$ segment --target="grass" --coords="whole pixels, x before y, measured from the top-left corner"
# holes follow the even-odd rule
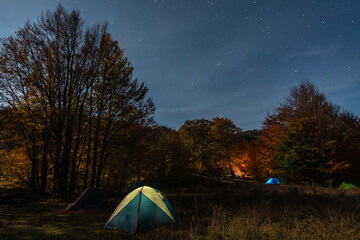
[[[118,231],[104,230],[103,226],[111,214],[110,210],[99,213],[66,214],[60,212],[66,207],[67,203],[57,200],[48,200],[27,202],[19,201],[0,205],[0,239],[135,239],[256,239],[360,239],[360,189],[346,190],[305,186],[267,186],[260,184],[246,182],[230,183],[222,183],[198,183],[190,187],[179,187],[175,189],[160,189],[167,197],[180,218],[179,224],[161,227],[146,233],[138,234],[130,234]],[[114,198],[113,202],[116,204],[122,199]]]

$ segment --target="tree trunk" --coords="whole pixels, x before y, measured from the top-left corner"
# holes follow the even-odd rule
[[[73,123],[71,118],[67,124],[65,136],[65,141],[63,153],[63,156],[61,160],[59,180],[59,190],[60,194],[64,197],[66,197],[68,193],[68,182],[70,163],[70,156],[71,146],[73,138]]]
[[[103,158],[99,164],[97,174],[96,182],[96,186],[100,186],[101,182],[101,178],[103,169],[107,158],[107,156],[105,157],[101,157]]]
[[[75,147],[71,161],[71,170],[70,174],[69,193],[72,194],[74,193],[74,191],[76,183],[76,174],[77,176],[76,170],[77,156],[80,145],[81,137],[81,132],[82,126],[81,118],[82,110],[80,113],[78,125],[78,129],[77,134]]]
[[[106,159],[105,155],[108,141],[110,129],[112,124],[111,125],[111,120],[108,120],[108,121],[103,139],[103,141],[101,147],[101,151],[99,160],[97,173],[96,178],[96,186],[100,186],[100,182],[103,169]]]
[[[40,190],[43,194],[46,191],[47,179],[48,161],[47,156],[48,152],[49,140],[47,130],[44,130],[43,133],[43,154],[41,168],[41,183]]]
[[[101,121],[102,111],[103,100],[101,100],[100,109],[97,117],[97,121],[96,126],[94,139],[93,156],[92,172],[91,181],[91,187],[94,187],[96,183],[96,178],[97,164],[98,152],[99,134]]]
[[[38,168],[37,165],[38,163],[37,154],[36,137],[34,132],[30,135],[32,147],[31,145],[31,156],[30,158],[32,163],[31,166],[31,176],[30,183],[31,191],[35,193],[38,189],[37,188]]]
[[[84,191],[87,188],[88,176],[90,161],[91,145],[91,141],[92,123],[91,125],[92,120],[90,118],[89,132],[88,147],[87,152],[87,156],[85,170],[84,181],[83,179]]]
[[[235,176],[231,163],[229,162],[228,166],[229,164],[229,166],[232,178],[235,178]]]
[[[54,164],[53,182],[53,193],[55,194],[59,194],[59,184],[60,166],[61,148],[61,143],[58,142],[56,146]]]
[[[100,125],[100,117],[98,117],[97,122],[97,124],[95,132],[94,140],[93,155],[92,171],[91,180],[91,187],[94,187],[96,183],[96,174],[97,166],[98,148],[99,131]]]
[[[87,156],[86,160],[85,173],[83,183],[84,187],[84,191],[87,187],[88,181],[88,176],[89,168],[91,157],[90,158],[91,153],[91,149],[92,133],[92,122],[93,104],[93,87],[91,87],[90,96],[90,102],[89,121],[89,127],[88,132],[89,130],[88,141]]]

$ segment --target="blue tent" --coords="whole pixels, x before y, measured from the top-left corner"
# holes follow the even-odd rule
[[[280,184],[280,181],[278,179],[274,178],[270,178],[265,184],[270,184],[274,185],[275,184]]]
[[[109,229],[120,230],[133,233],[143,232],[159,226],[171,223],[177,223],[177,216],[165,196],[157,190],[150,187],[144,186],[136,189],[127,195],[119,204],[105,225],[105,229]]]

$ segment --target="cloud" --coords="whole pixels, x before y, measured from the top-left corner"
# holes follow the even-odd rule
[[[171,108],[167,107],[162,107],[157,109],[158,112],[162,112],[177,113],[195,112],[203,111],[204,110],[208,109],[209,106],[206,104],[196,104],[198,105],[194,105],[180,106]]]
[[[324,57],[326,58],[333,57],[336,55],[337,51],[337,47],[333,46],[319,46],[317,47],[311,48],[304,51],[296,51],[288,53],[285,54],[285,58],[290,59],[296,58],[319,57]]]

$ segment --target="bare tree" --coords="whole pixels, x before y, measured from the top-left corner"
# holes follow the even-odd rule
[[[48,159],[51,159],[53,175],[53,192],[63,195],[74,191],[79,165],[86,148],[93,146],[93,158],[92,179],[95,179],[97,168],[100,175],[105,161],[106,146],[117,126],[113,123],[145,119],[155,111],[151,99],[144,98],[148,90],[143,83],[139,85],[132,77],[133,68],[123,54],[116,41],[112,40],[105,24],[101,26],[85,27],[79,11],[66,12],[60,4],[55,11],[43,13],[36,23],[28,22],[12,36],[0,40],[2,46],[0,50],[0,102],[6,106],[27,115],[33,124],[31,128],[42,134],[42,148],[29,147],[36,150],[32,155],[40,156],[38,151],[42,150],[42,181],[45,185],[40,186],[42,190],[46,190],[46,181],[49,164]],[[36,138],[31,138],[32,134],[24,134],[24,138],[33,146],[39,145]],[[95,122],[95,128],[94,138],[87,139],[87,133],[91,133],[93,118]],[[91,160],[88,154],[87,167]],[[40,161],[37,156],[33,161]]]

